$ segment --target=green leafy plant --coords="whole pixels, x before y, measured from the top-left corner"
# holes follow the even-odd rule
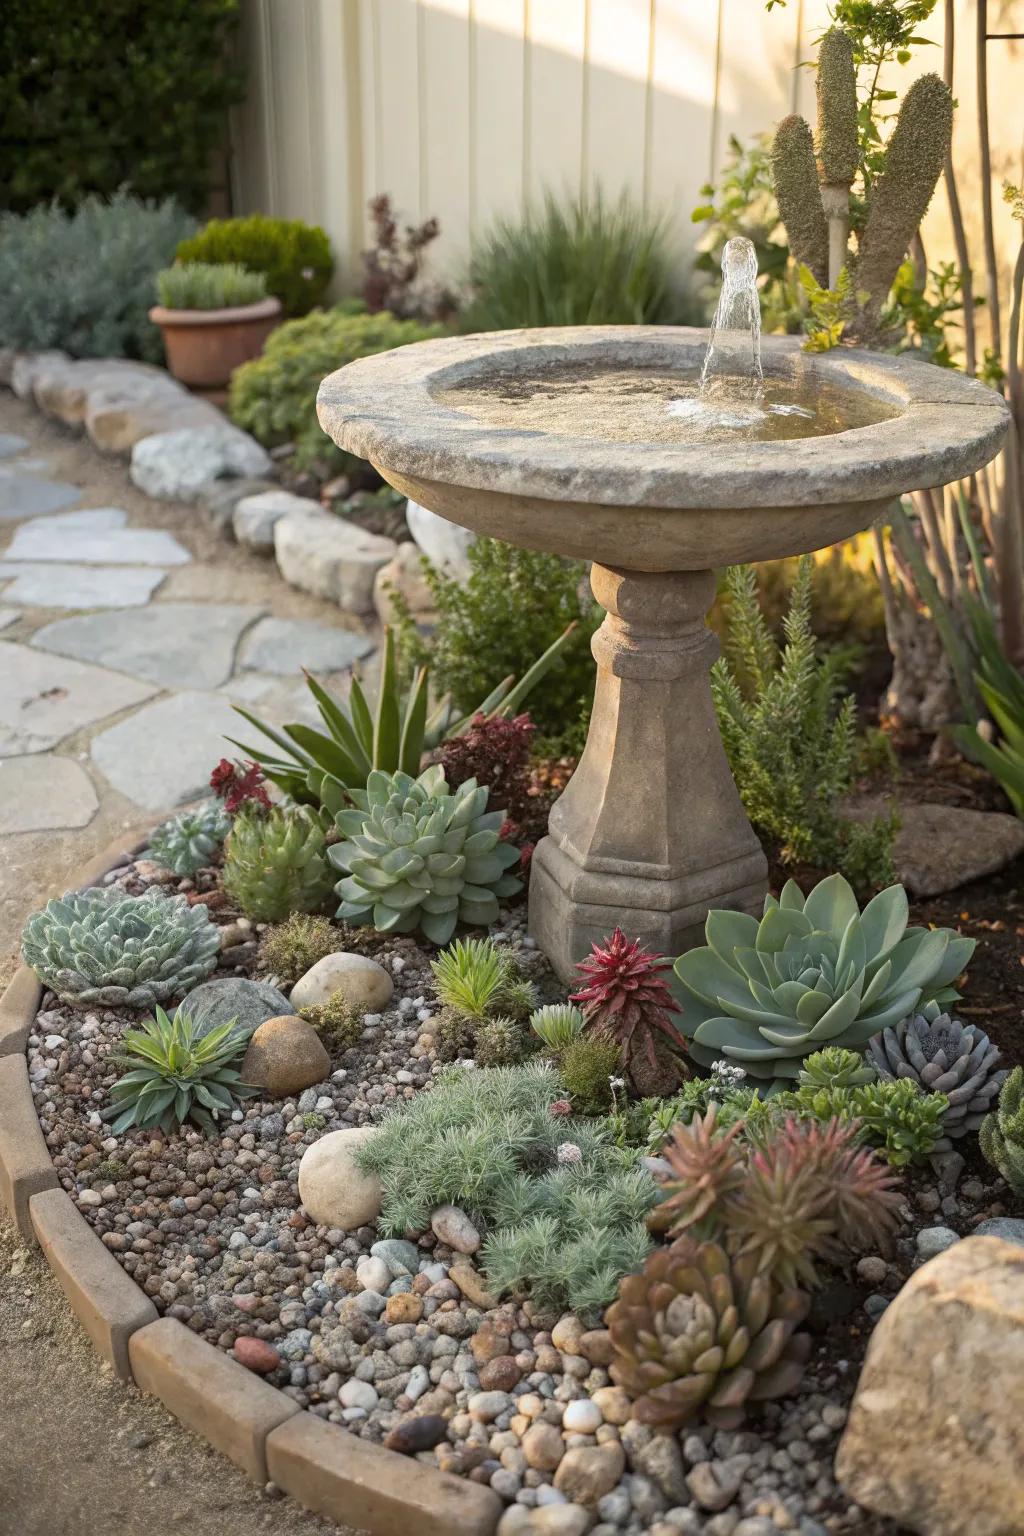
[[[437,1024],[443,1054],[451,1057],[467,1052],[482,1066],[513,1064],[523,1058],[530,1043],[522,1020],[535,1001],[533,985],[522,977],[512,954],[506,949],[500,949],[488,938],[455,941],[431,962],[437,995],[443,1006]]]
[[[245,1050],[252,1031],[232,1019],[207,1031],[183,1006],[178,1008],[171,1019],[158,1005],[153,1018],[145,1020],[139,1028],[125,1031],[122,1048],[112,1059],[131,1069],[113,1085],[103,1118],[112,1120],[111,1133],[118,1135],[131,1128],[148,1129],[159,1127],[170,1135],[189,1118],[208,1134],[215,1134],[217,1119],[234,1111],[238,1101],[259,1091],[242,1083],[235,1063]]]
[[[227,109],[244,96],[244,74],[232,58],[232,45],[240,13],[239,0],[164,0],[157,6],[138,0],[105,0],[104,5],[70,8],[60,0],[6,0],[0,27],[0,159],[4,166],[1,205],[23,211],[56,199],[71,208],[89,194],[113,195],[123,187],[142,197],[174,197],[196,212],[206,204],[216,152],[224,140]],[[149,279],[159,262],[139,277]],[[104,247],[101,267],[111,254]]]
[[[72,214],[57,205],[39,206],[21,217],[12,213],[0,215],[0,344],[27,352],[58,348],[77,358],[126,357],[158,363],[164,358],[160,331],[149,321],[154,273],[171,262],[178,240],[193,226],[190,218],[174,201],[146,202],[119,191],[107,201],[95,196],[86,197]]]
[[[1001,786],[1018,816],[1024,817],[1024,676],[1006,653],[1000,632],[999,621],[986,581],[982,582],[980,595],[964,593],[961,599],[977,667],[974,682],[995,729],[985,720],[954,726],[950,734],[962,752],[988,770]],[[953,656],[959,651],[952,634],[953,617],[947,607],[942,632],[950,641],[948,648]],[[963,702],[970,708],[971,698],[968,692]]]
[[[857,755],[855,698],[841,689],[844,660],[838,652],[820,653],[811,620],[812,560],[808,555],[800,563],[784,625],[785,645],[781,649],[768,627],[758,601],[756,577],[752,567],[734,567],[728,572],[729,614],[724,657],[712,668],[712,688],[723,741],[746,811],[758,829],[779,842],[784,862],[837,867],[860,884],[881,884],[893,878],[891,854],[896,818],[878,818],[866,825],[842,818],[838,803],[852,783]]]
[[[353,1009],[339,990],[321,1004],[309,1005],[299,1010],[299,1015],[317,1031],[329,1053],[334,1057],[339,1056],[356,1045],[361,1037],[363,1026],[362,1017]]]
[[[323,732],[299,722],[284,726],[282,734],[237,705],[235,710],[277,747],[278,756],[257,748],[242,747],[261,764],[267,777],[298,802],[324,806],[333,816],[351,802],[350,790],[365,789],[370,771],[419,773],[424,755],[479,723],[512,714],[558,660],[572,640],[571,627],[558,636],[541,656],[534,659],[517,682],[514,676],[503,677],[466,717],[457,717],[448,694],[431,710],[429,704],[429,668],[421,665],[406,688],[392,630],[385,628],[378,696],[371,706],[358,678],[352,677],[347,703],[335,697],[309,674],[305,677],[323,723]]]
[[[941,1147],[942,1123],[948,1102],[942,1094],[927,1094],[914,1082],[903,1079],[898,1081],[871,1082],[852,1087],[818,1086],[802,1081],[796,1092],[782,1095],[781,1102],[791,1112],[825,1123],[835,1120],[853,1126],[858,1141],[877,1149],[889,1164],[898,1167],[923,1160]]]
[[[584,1033],[567,1044],[560,1053],[558,1068],[576,1113],[584,1114],[604,1114],[614,1102],[612,1084],[621,1070],[621,1052],[617,1043],[610,1038]]]
[[[833,1046],[829,1046],[808,1056],[804,1061],[799,1074],[799,1084],[814,1089],[847,1089],[873,1082],[878,1074],[872,1064],[856,1052]]]
[[[363,1169],[380,1175],[383,1195],[380,1229],[386,1236],[426,1228],[437,1205],[450,1202],[465,1210],[485,1236],[481,1257],[490,1290],[529,1292],[541,1306],[571,1307],[576,1313],[593,1313],[613,1298],[620,1277],[641,1264],[651,1244],[642,1221],[655,1198],[654,1183],[639,1163],[639,1153],[616,1149],[598,1127],[550,1112],[561,1093],[558,1075],[549,1064],[538,1063],[471,1071],[455,1068],[441,1075],[431,1090],[386,1114],[377,1131],[356,1156]]]
[[[70,893],[53,900],[29,918],[22,935],[22,956],[42,980],[63,1002],[144,1008],[184,994],[204,979],[216,966],[221,940],[204,904],[190,906],[185,896],[166,897],[153,890],[134,898],[111,886]]]
[[[688,307],[673,291],[674,258],[669,250],[665,220],[642,209],[627,195],[612,205],[598,192],[569,202],[547,191],[539,206],[530,207],[518,218],[499,218],[475,247],[469,270],[470,298],[464,317],[464,328],[471,331],[564,325],[673,322],[685,317]]]
[[[157,272],[155,279],[158,303],[170,310],[210,310],[251,305],[267,297],[266,279],[262,273],[250,271],[236,262],[219,265],[204,263],[178,264]]]
[[[872,1038],[868,1048],[870,1061],[881,1079],[910,1081],[928,1096],[944,1096],[947,1102],[941,1117],[941,1140],[936,1140],[936,1150],[951,1151],[953,1142],[980,1128],[1006,1077],[1006,1069],[999,1068],[1001,1053],[979,1026],[960,1022],[934,1003]]]
[[[342,899],[337,915],[357,925],[373,924],[381,932],[411,932],[419,928],[431,942],[446,944],[459,921],[474,925],[489,925],[499,918],[498,898],[517,893],[522,883],[509,871],[519,864],[519,850],[500,840],[504,811],[487,811],[488,789],[469,780],[450,796],[441,766],[435,764],[414,780],[408,773],[371,772],[364,790],[349,791],[356,808],[339,811],[334,821],[346,840],[329,847],[328,859],[344,876],[335,888]]]
[[[719,1132],[714,1105],[703,1118],[678,1127],[661,1152],[671,1171],[663,1176],[664,1199],[654,1215],[658,1229],[722,1243],[731,1255],[754,1257],[756,1269],[784,1288],[819,1284],[818,1263],[840,1261],[847,1251],[885,1246],[893,1229],[899,1199],[893,1174],[867,1149],[857,1145],[856,1126],[788,1118],[755,1143],[742,1139],[740,1124]]]
[[[294,983],[319,961],[344,948],[344,935],[325,917],[298,911],[289,914],[285,920],[268,928],[261,939],[258,958],[260,971],[265,974],[273,974],[285,983]]]
[[[313,912],[323,908],[331,896],[332,876],[325,855],[325,835],[317,817],[302,807],[275,807],[268,812],[242,809],[236,817],[225,847],[223,887],[247,918],[264,922],[281,922],[293,912]]]
[[[435,981],[435,989],[442,1004],[473,1020],[482,1020],[501,1006],[509,975],[510,955],[500,950],[489,938],[463,940],[457,939],[430,962]]]
[[[605,1317],[613,1348],[610,1377],[633,1397],[633,1416],[642,1423],[675,1430],[699,1417],[720,1429],[734,1429],[744,1420],[747,1405],[788,1395],[798,1388],[811,1350],[810,1335],[795,1332],[809,1310],[809,1298],[796,1288],[780,1289],[758,1268],[755,1254],[732,1258],[720,1244],[683,1239],[648,1256],[641,1273],[626,1277]]]
[[[558,665],[548,670],[530,698],[530,715],[539,733],[557,739],[576,727],[583,709],[588,717],[594,690],[594,665],[589,643],[602,615],[590,596],[582,596],[583,567],[578,563],[481,537],[470,546],[468,576],[451,577],[422,562],[438,620],[429,638],[421,637],[407,606],[396,594],[395,609],[407,665],[428,663],[438,687],[451,694],[456,709],[469,713],[478,711],[477,700],[488,695],[505,677],[526,675],[541,647],[551,648],[572,624],[572,632],[558,653]]]
[[[156,862],[180,876],[189,876],[212,863],[231,827],[231,818],[218,802],[210,802],[193,811],[181,813],[161,824],[151,835],[149,853]]]
[[[620,1065],[639,1092],[676,1085],[681,1074],[677,1055],[685,1050],[685,1041],[669,1015],[680,1011],[661,973],[671,970],[672,962],[650,952],[636,940],[629,940],[618,926],[601,944],[593,943],[591,954],[578,963],[576,968],[584,985],[569,998],[583,1007],[585,1026],[591,1034],[614,1041],[620,1051]]]
[[[875,1034],[899,1022],[927,1002],[945,1003],[958,998],[953,984],[969,961],[976,943],[947,929],[908,928],[909,908],[905,890],[897,884],[876,895],[861,912],[852,888],[841,875],[832,875],[819,882],[806,898],[793,880],[787,882],[779,899],[767,895],[762,921],[742,912],[711,910],[706,923],[707,947],[693,949],[675,961],[683,1005],[681,1026],[696,1060],[706,1065],[723,1056],[759,1079],[787,1080],[797,1077],[805,1059],[825,1043],[860,1051]]]
[[[980,1144],[982,1152],[988,1162],[995,1167],[1017,1195],[1024,1196],[1024,1069],[1018,1066],[1012,1070],[1003,1085],[995,1111],[987,1116],[980,1129]]]
[[[189,264],[239,265],[265,277],[266,292],[280,299],[285,316],[302,316],[321,302],[335,267],[324,229],[303,222],[254,214],[246,217],[210,220],[199,232],[182,242],[176,251],[178,263]]]
[[[370,315],[359,312],[362,304],[350,302],[325,311],[318,310],[279,326],[268,340],[260,357],[235,369],[231,380],[228,409],[233,420],[268,447],[295,443],[295,460],[296,468],[322,468],[325,472],[338,473],[365,468],[363,461],[340,450],[320,428],[315,410],[318,387],[325,376],[354,360],[439,334],[438,327],[425,327],[412,320],[399,320],[386,312]]]
[[[534,1033],[548,1049],[557,1054],[562,1052],[584,1032],[584,1017],[582,1011],[571,1003],[546,1005],[535,1010],[529,1018],[530,1027]]]

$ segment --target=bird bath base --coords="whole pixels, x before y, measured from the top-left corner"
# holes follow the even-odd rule
[[[598,680],[588,739],[580,765],[552,810],[548,835],[538,844],[531,863],[529,930],[560,976],[570,978],[578,961],[617,925],[661,953],[677,954],[701,941],[708,906],[760,911],[766,887],[767,861],[743,809],[719,735],[709,681],[719,642],[704,622],[717,590],[712,571],[640,572],[593,565],[590,585],[607,616],[592,640]]]

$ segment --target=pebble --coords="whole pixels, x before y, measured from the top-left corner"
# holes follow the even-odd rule
[[[406,1454],[415,1454],[433,1449],[447,1438],[447,1422],[441,1415],[424,1415],[405,1420],[387,1433],[383,1443],[389,1449]]]
[[[265,1375],[275,1370],[281,1363],[281,1355],[270,1343],[262,1339],[243,1335],[236,1339],[233,1348],[234,1357],[248,1369],[258,1374]]]
[[[977,1235],[998,1237],[1005,1241],[1024,1246],[1024,1218],[997,1217],[983,1220],[974,1230]]]
[[[922,1228],[917,1234],[916,1245],[918,1255],[925,1260],[932,1258],[944,1252],[960,1241],[959,1234],[944,1225]]]
[[[574,1447],[566,1451],[555,1474],[555,1487],[573,1502],[593,1507],[603,1495],[617,1485],[625,1468],[625,1453],[617,1441],[605,1445],[593,1447]]]
[[[889,1270],[885,1260],[877,1256],[865,1256],[858,1261],[856,1268],[857,1276],[868,1285],[877,1286],[885,1282]]]
[[[468,1255],[477,1252],[481,1245],[481,1236],[464,1211],[451,1204],[438,1207],[431,1216],[431,1228],[438,1240],[457,1252]]]
[[[567,1403],[563,1417],[563,1428],[566,1433],[578,1433],[589,1434],[594,1433],[602,1422],[602,1416],[600,1408],[592,1399],[582,1398]]]
[[[527,1431],[522,1440],[523,1453],[529,1466],[544,1471],[555,1471],[565,1454],[565,1447],[562,1436],[557,1427],[545,1421],[541,1421],[533,1424]]]
[[[359,1408],[366,1412],[372,1410],[377,1404],[379,1400],[377,1391],[370,1383],[353,1378],[343,1384],[339,1393],[339,1400],[345,1408]]]

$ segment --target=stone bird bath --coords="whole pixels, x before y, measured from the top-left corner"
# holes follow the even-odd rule
[[[551,814],[550,830],[532,855],[529,928],[561,976],[616,925],[670,956],[700,942],[709,906],[759,910],[766,884],[766,860],[744,812],[719,737],[708,676],[718,643],[704,621],[716,592],[714,568],[811,552],[865,529],[899,493],[964,477],[996,455],[1006,431],[1007,411],[998,394],[975,381],[914,359],[848,350],[806,354],[797,338],[766,338],[761,352],[767,398],[806,402],[815,410],[773,418],[768,435],[724,430],[701,435],[672,402],[692,389],[707,348],[708,332],[675,327],[585,327],[497,333],[427,341],[356,361],[323,380],[318,397],[319,422],[341,448],[369,459],[387,482],[444,518],[487,536],[592,562],[591,585],[607,616],[593,639],[598,681],[589,736],[581,764]]]

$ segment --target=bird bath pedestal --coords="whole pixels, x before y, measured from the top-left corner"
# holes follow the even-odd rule
[[[320,387],[317,412],[325,430],[342,448],[369,459],[388,483],[453,523],[512,543],[593,562],[590,583],[607,616],[593,640],[598,682],[586,750],[532,857],[529,929],[562,977],[616,924],[662,953],[676,954],[700,941],[709,906],[760,910],[767,863],[741,805],[718,732],[708,674],[718,646],[704,619],[715,597],[715,568],[823,548],[868,526],[902,491],[945,483],[978,469],[999,450],[1008,417],[1000,396],[977,382],[918,361],[859,352],[804,354],[795,338],[768,338],[762,359],[768,388],[815,406],[814,422],[785,417],[784,437],[762,441],[734,431],[699,441],[669,407],[691,388],[705,350],[706,332],[668,327],[587,327],[499,333],[428,341],[356,361],[328,377]]]

